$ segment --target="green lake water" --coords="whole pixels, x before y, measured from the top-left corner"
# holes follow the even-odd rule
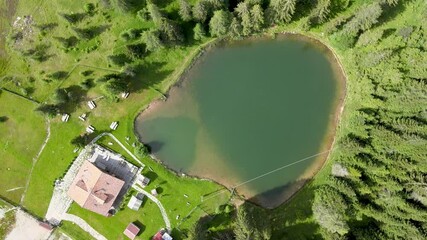
[[[183,81],[170,90],[168,100],[155,102],[137,118],[135,127],[141,141],[151,146],[152,153],[166,165],[176,171],[211,179],[230,187],[235,186],[276,169],[320,152],[335,112],[338,93],[338,83],[330,53],[325,47],[301,37],[281,37],[273,40],[269,39],[246,40],[211,49],[190,69]],[[314,157],[256,179],[238,187],[237,191],[246,197],[266,207],[274,207],[283,202],[308,175],[317,161]]]

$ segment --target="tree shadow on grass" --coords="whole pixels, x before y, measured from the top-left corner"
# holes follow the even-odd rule
[[[140,92],[143,90],[148,89],[153,86],[161,82],[174,71],[168,70],[160,70],[167,62],[155,62],[153,63],[146,63],[134,66],[134,71],[135,75],[132,77],[131,82],[129,88],[130,92]]]
[[[387,4],[383,4],[382,9],[382,14],[378,20],[378,25],[382,25],[387,22],[390,21],[394,20],[398,15],[406,10],[406,4],[408,4],[413,1],[412,0],[409,0],[405,1],[398,1],[397,5],[395,6],[391,6]]]
[[[149,178],[151,182],[155,181],[158,177],[157,173],[153,172],[154,171],[150,171],[144,174],[147,178]]]
[[[60,105],[59,107],[61,111],[61,112],[68,113],[73,113],[78,109],[79,105],[79,103],[83,101],[87,93],[87,90],[85,90],[81,87],[77,85],[73,85],[64,89],[69,95],[69,101],[65,102],[65,103]]]

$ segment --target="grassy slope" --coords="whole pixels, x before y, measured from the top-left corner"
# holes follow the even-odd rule
[[[69,143],[71,139],[84,132],[85,126],[90,124],[100,131],[107,131],[111,121],[120,121],[120,127],[113,133],[124,143],[126,135],[131,137],[130,143],[136,141],[133,132],[133,121],[139,111],[155,98],[159,97],[159,93],[147,86],[151,85],[161,91],[166,91],[198,51],[198,47],[178,47],[173,49],[161,50],[146,57],[143,62],[147,66],[132,84],[133,91],[128,99],[115,103],[111,103],[104,99],[97,101],[98,107],[89,113],[89,120],[85,122],[78,121],[77,116],[89,110],[83,101],[77,108],[72,110],[70,121],[63,124],[58,117],[51,121],[51,137],[34,170],[26,197],[23,205],[31,212],[41,217],[45,215],[53,189],[53,183],[55,179],[61,177],[77,154],[73,152],[74,147]],[[34,2],[20,1],[16,15],[21,16],[31,14],[38,24],[58,22],[58,26],[44,37],[40,35],[35,37],[37,43],[51,44],[49,51],[53,56],[44,63],[40,63],[22,58],[16,51],[8,51],[11,59],[8,71],[8,75],[16,77],[22,86],[18,86],[9,80],[3,86],[19,93],[21,87],[34,89],[31,97],[40,101],[48,100],[53,91],[59,86],[65,87],[77,84],[83,80],[79,72],[86,70],[95,70],[94,78],[120,69],[108,65],[106,56],[122,51],[120,46],[125,45],[118,36],[120,32],[131,27],[147,27],[151,23],[142,23],[134,17],[130,17],[110,10],[104,10],[115,21],[109,23],[99,14],[89,18],[88,22],[78,23],[78,27],[102,23],[111,24],[111,28],[96,39],[79,43],[76,48],[82,49],[95,45],[98,40],[102,42],[97,50],[89,53],[78,51],[65,52],[59,49],[59,45],[51,38],[57,36],[68,37],[72,33],[64,20],[59,18],[57,13],[82,12],[82,3],[65,1],[45,2]],[[160,185],[164,192],[160,197],[169,214],[174,228],[177,224],[176,215],[185,216],[200,200],[200,196],[214,191],[222,187],[207,181],[201,181],[178,177],[147,158],[143,162],[151,167],[158,176],[150,186]],[[146,226],[141,238],[147,238],[155,233],[163,224],[158,207],[149,201],[138,213],[126,209],[113,218],[108,219],[89,212],[74,204],[70,211],[84,218],[103,234],[110,238],[121,238],[123,230],[129,222],[137,220]],[[69,71],[69,77],[63,81],[46,83],[41,80],[48,74],[58,70]],[[81,238],[83,233],[79,228],[72,224],[66,223],[61,229],[77,239]],[[227,193],[212,201],[205,203],[202,207],[209,211],[213,212],[216,207],[227,200]],[[202,211],[194,211],[189,220],[182,222],[181,229],[187,228],[201,216]],[[93,98],[101,95],[101,90],[97,87],[87,93],[87,98]],[[37,114],[32,114],[33,109],[25,111],[26,114],[40,118]],[[26,80],[29,76],[36,78],[33,83]],[[184,193],[189,195],[189,199],[183,197]],[[39,133],[35,136],[44,136]],[[75,59],[80,59],[78,64]],[[192,203],[187,206],[187,201]]]
[[[33,159],[39,150],[46,136],[46,128],[44,120],[40,115],[32,114],[36,104],[32,102],[14,95],[3,90],[0,94],[0,116],[5,116],[9,119],[6,122],[0,123],[0,155],[2,159],[0,169],[0,195],[18,204],[25,188],[23,188],[13,191],[7,192],[8,189],[19,187],[25,187],[28,175],[31,168]]]

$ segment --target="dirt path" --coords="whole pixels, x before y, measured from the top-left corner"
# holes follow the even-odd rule
[[[50,125],[50,121],[51,120],[47,119],[47,134],[46,138],[43,143],[39,151],[35,157],[33,159],[32,165],[27,180],[25,187],[24,192],[21,197],[20,202],[21,207],[22,205],[26,195],[31,178],[33,170],[40,156],[48,142],[50,138],[50,132],[51,134]]]

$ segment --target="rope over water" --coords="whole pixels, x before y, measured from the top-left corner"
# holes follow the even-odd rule
[[[240,183],[236,185],[231,187],[231,192],[234,193],[235,189],[250,182],[254,181],[271,174],[286,168],[294,165],[308,160],[313,158],[330,152],[337,148],[336,147],[328,150],[303,158],[291,163],[277,168],[270,171],[257,176],[253,178]],[[209,197],[205,199],[202,199],[202,201],[205,201],[210,199],[220,194],[229,189],[224,189]]]

